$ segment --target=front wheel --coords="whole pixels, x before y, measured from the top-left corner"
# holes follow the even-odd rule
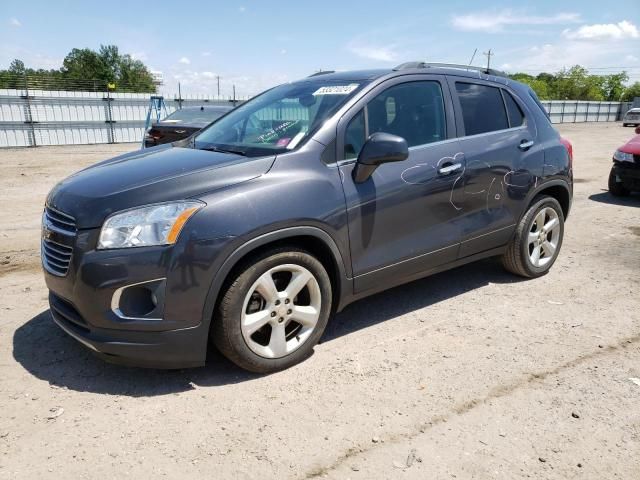
[[[562,209],[559,203],[555,198],[547,196],[538,196],[529,208],[517,226],[515,234],[508,246],[506,251],[502,258],[502,263],[507,270],[513,273],[524,277],[533,278],[546,274],[556,260],[562,244],[564,232],[564,217]]]
[[[239,268],[219,303],[211,330],[212,341],[226,357],[244,369],[259,373],[269,373],[287,368],[300,362],[309,356],[325,329],[332,308],[332,292],[330,279],[322,263],[305,251],[294,249],[280,248],[261,254]]]
[[[631,192],[624,187],[622,183],[617,181],[617,176],[614,171],[614,169],[612,169],[609,176],[608,183],[609,192],[614,196],[627,196]]]

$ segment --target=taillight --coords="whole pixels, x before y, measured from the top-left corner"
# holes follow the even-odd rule
[[[153,129],[150,129],[146,132],[145,137],[148,140],[156,140],[156,141],[162,138],[163,136],[160,132],[152,128]]]
[[[560,138],[561,143],[565,146],[568,152],[569,160],[569,164],[570,168],[572,168],[573,156],[573,148],[571,142],[567,139],[563,137]]]

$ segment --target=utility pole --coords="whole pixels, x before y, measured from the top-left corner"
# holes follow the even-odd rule
[[[491,56],[495,55],[494,54],[490,48],[488,51],[489,52],[483,52],[483,55],[487,56],[487,71],[489,71],[490,67]]]
[[[218,75],[216,75],[217,85],[217,96],[220,97],[220,76]]]

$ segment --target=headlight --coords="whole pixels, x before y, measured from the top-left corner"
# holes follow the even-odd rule
[[[634,161],[633,156],[633,154],[628,153],[618,150],[613,154],[613,159],[620,162],[632,162]]]
[[[107,218],[103,225],[100,235],[97,248],[104,249],[165,245],[175,243],[183,226],[194,213],[204,206],[204,203],[196,201],[184,201],[173,203],[159,204],[138,208],[117,213]]]

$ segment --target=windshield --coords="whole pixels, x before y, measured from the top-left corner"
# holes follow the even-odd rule
[[[163,122],[180,123],[203,123],[207,124],[220,117],[228,110],[224,109],[204,108],[187,108],[185,109],[177,110],[162,120]]]
[[[293,149],[300,144],[362,87],[362,82],[344,81],[340,82],[317,79],[278,86],[243,104],[221,119],[201,132],[195,139],[194,148],[230,151],[248,156],[258,156],[285,152]]]

